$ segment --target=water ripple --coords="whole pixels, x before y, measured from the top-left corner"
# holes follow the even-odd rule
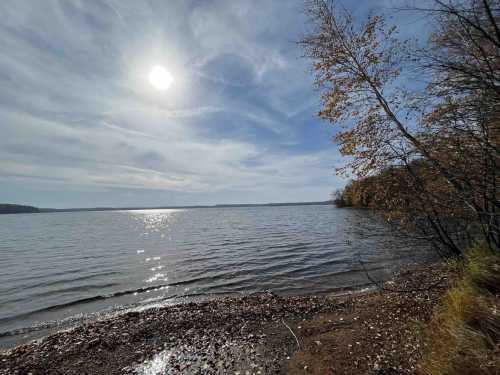
[[[73,321],[72,317],[133,306],[146,306],[151,303],[164,303],[180,296],[215,295],[271,290],[285,294],[322,293],[367,285],[368,281],[358,259],[377,277],[385,277],[402,263],[427,259],[429,253],[423,245],[394,235],[385,223],[367,211],[340,210],[330,206],[298,206],[294,207],[271,207],[120,211],[0,216],[0,332],[11,332],[0,336],[0,347],[20,342],[31,337],[27,332],[40,331],[52,326],[49,322]]]

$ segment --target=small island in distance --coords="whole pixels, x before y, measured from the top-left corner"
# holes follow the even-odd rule
[[[24,205],[12,204],[0,204],[0,214],[6,214],[27,213],[39,213],[40,209],[36,207]]]
[[[329,205],[334,203],[331,201],[318,201],[316,202],[296,202],[274,203],[250,204],[228,204],[206,205],[165,206],[153,207],[106,207],[84,208],[68,208],[64,209],[44,208],[40,208],[32,206],[13,204],[6,204],[0,203],[0,214],[38,213],[63,212],[92,211],[105,211],[128,210],[162,209],[177,209],[200,208],[250,207],[283,206],[321,205]]]

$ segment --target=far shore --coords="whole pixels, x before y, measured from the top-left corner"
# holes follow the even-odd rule
[[[0,214],[15,214],[38,213],[78,212],[119,211],[146,210],[179,209],[193,209],[228,208],[241,208],[264,207],[304,206],[317,205],[333,205],[333,201],[315,201],[313,202],[288,202],[266,203],[221,204],[209,205],[182,205],[160,206],[145,206],[107,207],[69,208],[42,208],[31,206],[12,204],[0,204]]]
[[[429,320],[433,309],[446,289],[448,279],[441,263],[401,272],[377,291],[339,296],[316,296],[282,297],[269,293],[183,304],[127,313],[105,320],[88,323],[0,353],[0,374],[43,374],[54,373],[77,374],[155,374],[155,370],[162,370],[161,374],[213,374],[217,373],[282,374],[366,374],[371,373],[386,374],[415,373],[422,353],[422,339],[417,326]]]

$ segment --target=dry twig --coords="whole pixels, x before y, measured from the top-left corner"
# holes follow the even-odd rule
[[[281,320],[284,325],[285,325],[292,334],[294,337],[298,346],[299,351],[301,349],[299,341],[297,337],[291,328],[285,323],[283,319]]]

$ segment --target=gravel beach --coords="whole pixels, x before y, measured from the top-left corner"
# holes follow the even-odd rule
[[[155,308],[139,312],[130,312],[105,320],[85,324],[9,350],[0,354],[0,374],[242,374],[348,374],[385,374],[416,373],[422,345],[418,324],[428,320],[447,283],[442,266],[437,265],[402,273],[384,285],[384,290],[341,296],[312,296],[282,297],[269,293],[233,298],[227,298]]]

